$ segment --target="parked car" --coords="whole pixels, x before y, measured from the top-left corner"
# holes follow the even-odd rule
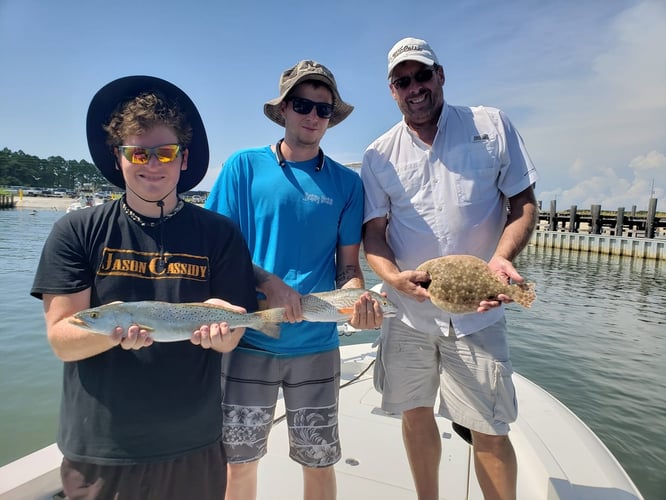
[[[103,192],[98,192],[94,194],[94,197],[105,201],[111,200],[111,192],[107,191],[101,191]]]

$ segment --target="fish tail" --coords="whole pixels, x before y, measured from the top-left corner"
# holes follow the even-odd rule
[[[270,322],[262,322],[257,326],[252,328],[268,336],[276,339],[280,339],[280,326],[278,323]]]
[[[280,324],[284,319],[284,308],[273,308],[259,311],[252,313],[257,320],[257,325],[251,327],[254,329],[266,335],[276,339],[280,338]]]
[[[515,288],[515,292],[512,297],[513,300],[524,307],[530,308],[532,304],[536,298],[535,283],[517,283]]]

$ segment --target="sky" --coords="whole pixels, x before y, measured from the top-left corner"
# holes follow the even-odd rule
[[[91,160],[85,137],[85,117],[91,97],[105,84],[124,75],[145,74],[167,79],[185,91],[196,104],[206,125],[211,154],[209,171],[197,189],[210,190],[226,158],[235,150],[275,143],[283,134],[283,129],[263,116],[263,103],[278,96],[278,76],[301,59],[315,59],[334,72],[342,98],[356,107],[348,119],[326,132],[321,145],[327,155],[342,163],[359,162],[367,145],[401,119],[386,80],[387,52],[396,41],[409,35],[429,41],[446,73],[444,96],[451,105],[490,106],[504,110],[520,133],[540,176],[535,188],[545,210],[554,199],[559,210],[601,204],[603,209],[646,209],[651,196],[659,199],[657,210],[666,211],[666,4],[665,0],[465,0],[337,0],[333,2],[248,0],[183,1],[163,0],[0,0],[0,147],[44,158],[57,155],[69,160]]]

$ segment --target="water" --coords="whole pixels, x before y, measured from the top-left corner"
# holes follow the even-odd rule
[[[517,267],[526,278],[537,283],[538,299],[529,311],[511,304],[508,314],[511,350],[515,369],[556,396],[593,429],[619,460],[648,500],[663,499],[666,488],[666,323],[666,262],[649,261],[528,247],[516,261]],[[54,441],[61,385],[61,364],[52,353],[46,339],[41,302],[28,295],[42,245],[53,223],[64,212],[13,210],[0,212],[0,339],[0,466]],[[375,340],[376,332],[365,332],[341,339],[345,343]],[[377,282],[376,276],[367,273],[369,287]]]

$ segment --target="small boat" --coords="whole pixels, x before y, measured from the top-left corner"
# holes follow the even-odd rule
[[[105,202],[102,199],[88,196],[82,196],[75,201],[70,204],[66,210],[66,213],[91,207],[103,204]]]
[[[518,396],[519,418],[512,425],[510,435],[518,460],[518,500],[576,500],[585,499],[626,500],[643,499],[642,495],[617,460],[597,436],[571,411],[546,391],[515,372],[513,378]],[[400,416],[385,413],[380,408],[380,396],[374,389],[372,377],[376,351],[370,343],[341,346],[341,380],[339,422],[343,456],[336,466],[338,499],[363,499],[402,500],[416,497],[413,483],[402,440]],[[62,457],[56,445],[51,445],[0,468],[0,500],[52,499],[60,490],[59,468]],[[443,452],[440,467],[440,498],[450,500],[479,500],[483,499],[474,470],[471,446],[455,432],[449,420],[437,417]],[[268,454],[260,461],[258,495],[259,500],[289,500],[302,498],[301,467],[288,457],[287,427],[284,419],[277,418],[269,441]],[[284,406],[279,402],[276,417],[284,414]]]

